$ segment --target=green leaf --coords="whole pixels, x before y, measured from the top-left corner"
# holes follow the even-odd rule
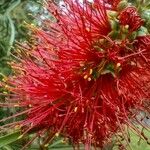
[[[6,146],[4,146],[2,150],[14,150],[8,145]]]
[[[16,141],[17,141],[19,136],[20,136],[20,132],[13,132],[13,133],[5,135],[6,136],[0,137],[0,148],[1,148]]]
[[[150,146],[146,140],[140,138],[140,135],[136,135],[138,134],[132,129],[130,128],[129,127],[128,132],[130,136],[130,141],[128,145],[125,140],[121,140],[120,138],[120,140],[123,146],[124,145],[126,148],[126,150],[150,150]],[[148,131],[145,129],[144,129],[139,125],[136,126],[136,127],[139,131],[143,132],[143,134],[148,138],[146,139],[150,139],[150,131]],[[119,146],[117,145],[115,145],[112,150],[119,150]]]

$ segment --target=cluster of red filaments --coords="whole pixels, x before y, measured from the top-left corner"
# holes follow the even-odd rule
[[[128,25],[129,26],[129,30],[132,32],[135,31],[140,28],[143,23],[144,23],[140,16],[137,12],[136,8],[134,7],[128,7],[124,9],[120,14],[120,18],[119,21],[120,19],[120,24],[126,26],[124,25]]]
[[[135,129],[134,125],[129,121],[133,119],[136,120],[136,116],[137,110],[144,111],[150,111],[145,108],[150,93],[148,92],[150,77],[149,66],[150,54],[149,50],[150,42],[150,35],[138,36],[133,36],[133,31],[137,33],[139,28],[143,25],[143,21],[135,7],[127,7],[121,10],[117,8],[119,1],[94,0],[92,3],[86,0],[82,3],[78,0],[73,1],[69,0],[64,0],[63,6],[59,7],[53,3],[49,2],[49,9],[56,18],[57,21],[46,23],[45,26],[48,30],[33,29],[39,39],[33,51],[28,51],[31,58],[22,58],[20,64],[15,64],[14,66],[21,69],[21,73],[14,78],[10,79],[9,83],[12,87],[9,87],[14,94],[10,100],[15,104],[28,108],[23,113],[27,114],[27,118],[19,123],[23,128],[24,134],[32,130],[39,131],[38,137],[42,133],[48,132],[48,137],[43,142],[43,146],[48,146],[48,144],[54,136],[60,134],[70,139],[76,147],[82,142],[87,150],[91,150],[91,145],[95,147],[103,147],[105,143],[109,141],[110,137],[120,131],[123,132],[124,124]],[[115,16],[108,16],[112,10]],[[123,139],[129,139],[128,135],[124,135]]]

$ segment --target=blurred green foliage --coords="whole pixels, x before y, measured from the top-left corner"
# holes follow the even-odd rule
[[[1,0],[0,3],[0,76],[1,74],[0,79],[2,79],[2,76],[5,75],[9,75],[11,72],[9,65],[6,63],[12,59],[10,55],[12,50],[14,50],[13,46],[16,40],[21,42],[24,41],[28,40],[30,37],[31,32],[25,27],[25,22],[29,24],[33,24],[37,25],[40,24],[40,18],[38,21],[36,16],[38,15],[45,14],[45,10],[46,11],[42,5],[42,0]]]

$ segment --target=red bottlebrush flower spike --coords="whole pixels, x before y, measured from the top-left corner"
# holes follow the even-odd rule
[[[128,7],[126,8],[120,13],[119,18],[120,24],[126,26],[124,25],[129,25],[129,30],[132,31],[130,32],[135,31],[140,28],[143,24],[144,23],[137,11],[135,7]]]
[[[121,13],[116,11],[116,15],[110,15],[110,8],[106,7],[107,2],[103,0],[99,1],[95,0],[92,4],[87,0],[82,3],[78,0],[73,1],[65,0],[63,6],[59,7],[52,3],[49,3],[49,9],[54,15],[57,21],[45,23],[46,31],[32,28],[38,39],[37,43],[33,47],[27,46],[22,46],[26,51],[27,56],[23,57],[25,53],[21,53],[20,63],[11,65],[18,70],[16,75],[8,80],[8,88],[13,94],[8,101],[11,102],[8,106],[19,106],[25,108],[23,112],[16,114],[14,117],[18,116],[22,114],[26,114],[26,119],[18,122],[16,124],[21,126],[23,135],[29,132],[38,131],[37,136],[43,134],[48,136],[43,142],[43,146],[47,146],[50,143],[54,136],[60,134],[66,138],[69,138],[74,146],[78,146],[82,142],[85,146],[85,150],[90,150],[91,146],[98,147],[103,147],[110,139],[112,135],[116,135],[118,132],[122,132],[124,140],[128,141],[128,134],[124,136],[125,125],[135,130],[134,122],[139,121],[136,117],[139,111],[150,112],[148,107],[150,95],[149,90],[150,84],[150,73],[149,69],[150,61],[149,57],[150,53],[149,49],[150,35],[138,36],[138,30],[142,24],[142,20],[133,7],[126,7]],[[130,31],[135,31],[137,36],[133,36]],[[129,25],[129,28],[122,27],[122,25]],[[11,128],[16,123],[9,124]],[[142,133],[141,137],[146,139]],[[137,133],[141,132],[137,128]],[[129,17],[123,20],[125,16]]]

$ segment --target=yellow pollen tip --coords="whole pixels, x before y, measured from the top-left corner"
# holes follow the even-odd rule
[[[119,64],[118,62],[116,66],[117,68],[121,66],[120,62]]]
[[[48,147],[49,145],[50,144],[45,144],[44,147]]]
[[[20,125],[16,125],[15,128],[16,129],[20,129],[22,127]]]
[[[86,30],[88,32],[90,32],[90,28],[87,27]]]
[[[67,144],[67,141],[66,140],[62,140],[61,143],[66,144]]]
[[[8,85],[5,85],[6,90],[8,87]]]
[[[3,94],[8,94],[8,92],[4,91],[3,90]]]
[[[125,25],[125,29],[128,29],[129,27],[129,25]]]
[[[32,107],[31,103],[30,105],[29,103],[29,107]]]
[[[90,69],[89,74],[90,72],[90,76],[93,72],[93,69]]]
[[[2,81],[5,82],[8,80],[5,78],[3,78]]]
[[[23,136],[24,135],[20,135],[17,139],[21,139]]]
[[[56,133],[55,136],[58,137],[59,135],[59,133]]]
[[[74,110],[74,112],[77,112],[77,109],[79,108],[75,107]]]
[[[19,104],[15,104],[14,107],[19,107]]]
[[[90,76],[88,79],[88,81],[91,81],[92,80]]]
[[[86,75],[85,74],[84,79],[87,79],[88,77],[88,75]]]

